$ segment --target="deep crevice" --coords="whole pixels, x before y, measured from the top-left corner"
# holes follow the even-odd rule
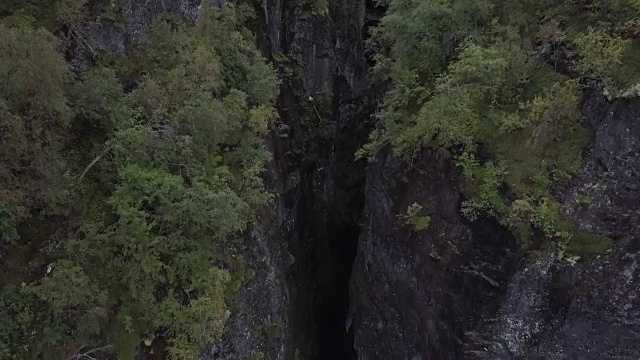
[[[335,56],[340,58],[341,63],[331,70],[333,88],[325,93],[313,93],[313,99],[307,94],[309,85],[305,79],[283,77],[278,102],[280,121],[288,129],[286,136],[274,139],[273,149],[282,175],[283,196],[288,207],[295,210],[295,223],[291,225],[292,236],[288,240],[289,251],[295,259],[289,269],[288,289],[291,303],[289,324],[292,340],[287,359],[357,359],[352,333],[348,327],[349,307],[349,286],[360,233],[359,223],[364,205],[365,160],[355,161],[355,152],[367,141],[376,99],[366,83],[367,66],[370,61],[364,51],[364,40],[361,36],[367,37],[367,29],[376,23],[376,16],[367,15],[363,28],[355,31],[356,19],[336,20],[346,14],[332,14],[325,26],[337,36],[354,36],[358,42],[354,51],[360,58],[361,67],[348,70],[341,68],[347,50],[335,48]],[[270,49],[273,39],[269,38],[269,22],[263,17],[259,39],[263,51],[273,59],[276,54],[269,53],[275,50],[282,54],[290,54],[300,41],[294,33],[297,14],[285,5],[283,17],[279,29],[279,49]],[[275,64],[284,75],[286,66],[296,67],[297,63]],[[357,1],[341,4],[345,7],[357,6]],[[366,0],[366,8],[372,7],[372,0]],[[318,73],[320,81],[328,74]],[[314,37],[313,31],[304,36]],[[348,16],[357,16],[357,10]]]
[[[335,227],[334,238],[330,240],[328,248],[328,257],[318,260],[331,262],[331,264],[324,263],[332,269],[328,273],[320,271],[316,275],[317,291],[313,311],[314,322],[317,328],[316,340],[318,352],[315,359],[356,359],[356,353],[353,347],[353,334],[347,331],[346,325],[349,308],[349,282],[353,262],[356,253],[357,243],[353,240],[358,238],[359,230],[357,226],[344,224]]]
[[[324,360],[349,360],[357,358],[353,342],[353,335],[347,326],[349,313],[349,287],[353,263],[355,259],[360,231],[359,223],[364,205],[365,160],[355,161],[355,153],[367,139],[369,119],[372,112],[367,99],[358,99],[346,104],[343,99],[350,98],[350,91],[342,79],[336,78],[329,113],[335,127],[328,138],[306,128],[306,135],[312,135],[304,141],[312,142],[313,155],[303,156],[300,163],[300,183],[296,192],[299,196],[297,207],[297,234],[290,242],[290,250],[297,259],[291,268],[291,291],[293,306],[292,312],[294,339],[301,358]]]
[[[345,78],[337,76],[334,80],[332,115],[336,130],[332,140],[330,159],[330,182],[333,187],[332,196],[327,208],[326,237],[316,244],[316,261],[319,267],[315,275],[316,289],[312,316],[317,330],[315,336],[317,351],[315,358],[319,360],[331,359],[342,360],[357,359],[353,331],[348,322],[350,308],[349,287],[361,229],[359,225],[364,206],[365,170],[366,164],[364,160],[355,161],[355,152],[366,142],[370,127],[370,118],[374,110],[372,98],[354,98]]]
[[[307,251],[297,269],[303,269],[308,273],[294,275],[307,283],[309,293],[304,295],[300,294],[297,300],[308,301],[306,310],[309,311],[307,342],[309,346],[307,358],[322,360],[328,359],[349,360],[357,358],[353,343],[353,335],[349,330],[347,324],[349,313],[349,285],[351,277],[352,266],[355,259],[360,232],[359,221],[364,203],[364,162],[354,162],[354,153],[366,140],[366,122],[362,121],[363,126],[354,126],[362,115],[368,117],[367,111],[359,109],[355,118],[349,120],[348,124],[338,125],[334,136],[325,146],[332,149],[308,166],[301,182],[301,201],[299,205],[298,220],[299,231],[298,243]],[[334,91],[334,116],[339,113],[337,100],[342,98],[338,85]],[[318,189],[318,186],[331,188],[324,191]],[[323,143],[323,139],[315,140]]]

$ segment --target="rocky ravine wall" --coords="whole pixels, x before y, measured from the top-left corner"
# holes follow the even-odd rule
[[[557,194],[565,214],[577,220],[581,229],[604,234],[614,241],[613,249],[606,255],[592,261],[583,260],[574,265],[558,258],[557,250],[542,247],[518,259],[513,238],[496,224],[486,220],[468,223],[459,216],[460,195],[457,187],[458,175],[450,160],[426,150],[412,166],[403,165],[387,151],[381,153],[367,168],[365,223],[353,272],[351,309],[356,346],[360,359],[640,359],[640,300],[638,286],[640,279],[640,233],[638,229],[640,210],[640,109],[639,100],[616,100],[609,103],[602,95],[587,93],[582,112],[586,126],[594,131],[594,140],[584,153],[584,167],[569,184],[558,189]],[[394,216],[414,202],[421,204],[433,219],[427,231],[416,232]],[[580,194],[590,196],[591,202],[587,204],[577,198]]]
[[[254,28],[259,45],[266,57],[272,61],[282,80],[278,106],[280,118],[267,140],[274,156],[265,174],[266,187],[276,195],[273,203],[260,212],[258,222],[244,239],[242,255],[246,263],[256,274],[240,292],[235,302],[221,342],[213,345],[203,354],[206,359],[291,359],[297,358],[346,359],[354,357],[352,341],[344,326],[348,311],[348,283],[359,231],[357,224],[363,204],[364,162],[354,163],[353,154],[367,138],[366,124],[373,109],[365,79],[367,73],[364,52],[365,0],[342,0],[333,2],[326,13],[310,13],[308,5],[280,0],[265,0],[256,4],[257,21]],[[120,4],[126,26],[118,27],[97,21],[87,26],[89,48],[77,47],[73,62],[77,69],[86,68],[92,55],[103,51],[125,57],[131,44],[144,35],[146,28],[162,13],[171,12],[193,21],[197,15],[200,0],[122,0]],[[215,0],[211,3],[221,8],[227,5],[225,0]]]
[[[290,328],[292,332],[293,356],[312,359],[354,359],[352,335],[347,332],[345,325],[349,306],[348,285],[359,232],[358,222],[363,204],[364,162],[355,162],[354,153],[366,141],[368,121],[373,110],[373,98],[366,82],[366,66],[364,48],[366,4],[364,0],[331,0],[327,14],[314,14],[308,3],[294,4],[280,0],[264,0],[261,6],[262,13],[259,40],[264,52],[274,61],[283,79],[278,105],[281,117],[274,133],[274,159],[283,172],[283,196],[290,209],[295,209],[295,231],[288,240],[289,250],[295,259],[290,269],[287,281],[290,297]]]
[[[362,233],[352,279],[351,298],[352,325],[355,333],[355,344],[361,359],[458,359],[462,357],[461,344],[467,335],[466,331],[475,325],[480,324],[497,311],[514,259],[515,240],[491,220],[485,219],[472,223],[466,222],[459,213],[460,197],[458,174],[450,159],[436,152],[425,150],[410,167],[396,158],[386,149],[368,165],[366,185],[366,229]],[[405,213],[407,207],[414,203],[422,204],[424,213],[431,216],[431,222],[427,230],[417,232],[396,214]]]
[[[258,41],[265,55],[274,62],[283,80],[278,106],[281,117],[269,140],[275,157],[265,175],[267,186],[277,194],[273,205],[262,210],[259,223],[245,238],[243,255],[256,274],[238,296],[222,342],[211,347],[204,357],[212,359],[285,359],[306,358],[329,359],[640,359],[640,301],[638,293],[640,250],[637,227],[640,210],[640,101],[632,100],[606,101],[601,95],[588,95],[583,110],[585,124],[594,130],[594,142],[585,152],[584,168],[569,185],[557,190],[565,213],[577,220],[582,229],[602,233],[615,240],[611,253],[598,259],[571,265],[557,258],[556,250],[544,248],[520,258],[513,237],[488,218],[470,223],[459,215],[460,196],[458,173],[448,158],[426,149],[412,165],[405,164],[385,149],[367,166],[353,161],[353,153],[364,141],[377,92],[367,85],[363,39],[373,6],[362,0],[337,0],[326,14],[310,15],[303,4],[294,5],[283,0],[264,0],[259,5]],[[89,26],[93,49],[124,55],[128,46],[162,11],[173,11],[193,20],[200,0],[121,0],[127,25],[124,29],[98,23]],[[426,231],[416,232],[396,216],[414,202],[420,203],[433,220]],[[576,196],[588,195],[592,203],[581,204]]]
[[[235,359],[259,358],[272,359],[355,359],[352,337],[344,326],[348,312],[348,284],[359,233],[358,222],[363,204],[364,162],[356,163],[352,154],[366,141],[368,120],[373,109],[366,81],[367,72],[364,52],[365,0],[342,0],[331,3],[326,13],[316,13],[305,3],[296,4],[282,0],[263,0],[257,9],[259,23],[256,27],[258,44],[266,57],[272,61],[282,80],[277,106],[280,116],[268,140],[274,157],[265,175],[268,187],[276,194],[275,207],[265,208],[257,228],[247,240],[247,255],[257,275],[240,293],[236,310],[228,324],[224,342],[212,348],[210,358]]]
[[[276,196],[272,205],[264,208],[259,214],[260,221],[244,238],[241,252],[246,265],[256,273],[253,279],[241,289],[234,304],[231,304],[232,313],[227,323],[222,341],[211,346],[203,355],[203,359],[288,359],[293,358],[294,346],[291,340],[292,333],[289,323],[291,304],[287,282],[289,267],[294,260],[288,250],[287,239],[291,237],[295,230],[296,210],[281,196]],[[190,21],[195,21],[201,0],[121,0],[120,4],[125,27],[118,27],[108,23],[95,22],[87,25],[86,31],[90,48],[79,46],[72,62],[78,70],[90,66],[90,57],[97,53],[105,52],[125,57],[131,45],[141,37],[156,18],[166,12],[177,14]],[[281,163],[276,159],[270,165],[265,177],[266,187],[276,193],[282,181]],[[213,0],[212,4],[219,7],[225,6],[226,0]],[[140,354],[140,358],[155,358],[149,354]]]

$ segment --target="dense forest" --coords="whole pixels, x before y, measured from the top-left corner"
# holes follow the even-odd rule
[[[249,274],[234,250],[234,236],[245,228],[255,215],[255,208],[269,200],[269,195],[263,191],[259,174],[269,156],[261,139],[275,113],[273,106],[277,83],[274,73],[255,49],[252,36],[239,24],[250,14],[244,6],[230,7],[222,13],[204,6],[194,26],[172,17],[156,21],[148,35],[125,60],[99,56],[88,70],[79,71],[64,60],[69,46],[82,41],[83,32],[74,25],[90,14],[85,1],[55,1],[45,10],[37,0],[30,7],[2,9],[6,16],[0,25],[1,119],[1,223],[3,255],[0,310],[0,358],[67,357],[113,343],[120,358],[131,358],[142,335],[149,345],[155,334],[168,339],[169,358],[194,359],[200,348],[220,337],[228,312],[225,301]]]
[[[391,144],[396,152],[409,159],[422,147],[436,147],[452,154],[465,177],[465,192],[468,198],[460,210],[472,220],[481,212],[490,214],[511,230],[525,248],[534,230],[541,231],[545,237],[562,243],[568,257],[597,255],[608,248],[608,239],[580,232],[572,224],[562,219],[551,191],[554,183],[568,180],[581,167],[581,151],[589,143],[590,133],[581,124],[580,112],[583,90],[599,89],[614,97],[634,97],[640,73],[634,65],[640,57],[637,41],[640,2],[632,1],[391,1],[387,14],[373,34],[372,41],[378,50],[373,76],[381,80],[390,79],[394,85],[386,96],[380,112],[384,127],[374,133],[364,152],[373,153],[386,144]]]
[[[278,116],[276,105],[279,83],[288,81],[286,69],[278,74],[259,51],[253,27],[260,4],[231,2],[219,10],[203,2],[194,23],[174,14],[164,14],[122,55],[93,51],[83,24],[98,21],[123,26],[118,0],[13,0],[0,3],[0,359],[83,359],[82,354],[132,359],[141,343],[149,349],[153,343],[171,359],[195,359],[203,348],[221,338],[233,298],[252,274],[236,244],[263,206],[270,206],[273,197],[262,184],[265,164],[272,160],[264,139]],[[579,115],[584,93],[602,90],[610,99],[636,97],[640,78],[640,0],[478,0],[392,0],[377,4],[387,10],[365,44],[374,58],[369,81],[385,90],[368,143],[353,157],[373,158],[378,151],[388,147],[410,164],[423,148],[432,148],[453,159],[464,178],[462,214],[471,220],[487,214],[512,232],[524,252],[536,235],[558,245],[567,260],[600,256],[610,247],[610,238],[578,230],[577,225],[562,216],[553,194],[554,186],[570,179],[581,166],[581,152],[592,136]],[[415,203],[402,215],[419,230],[429,227],[429,219]],[[333,10],[330,3],[297,3],[292,5],[315,9],[304,16],[321,17]]]

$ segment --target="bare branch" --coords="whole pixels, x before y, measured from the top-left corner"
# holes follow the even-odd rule
[[[95,360],[95,358],[90,354],[93,354],[109,349],[113,347],[113,345],[106,345],[106,346],[95,348],[80,354],[75,354],[67,358],[67,360]]]
[[[102,157],[108,153],[111,147],[108,147],[92,161],[89,164],[82,173],[76,185],[77,186],[79,185],[88,172]]]

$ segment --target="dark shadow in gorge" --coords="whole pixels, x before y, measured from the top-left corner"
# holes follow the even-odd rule
[[[315,245],[315,297],[313,301],[312,316],[316,330],[315,337],[318,360],[331,359],[353,359],[357,357],[353,345],[353,334],[348,332],[347,321],[349,310],[349,284],[360,232],[359,222],[364,204],[364,177],[365,161],[354,161],[355,151],[366,141],[366,123],[361,116],[368,116],[368,112],[359,109],[347,125],[337,124],[338,129],[333,145],[334,150],[331,168],[332,199],[328,203],[324,237],[317,238]]]
[[[316,293],[312,311],[316,330],[316,340],[317,352],[316,359],[343,359],[348,360],[357,358],[353,345],[353,334],[347,331],[346,325],[349,307],[349,282],[352,266],[356,254],[357,242],[353,240],[358,238],[359,230],[357,225],[335,225],[334,230],[328,229],[333,238],[329,240],[323,250],[317,253],[318,259],[320,261],[316,275]]]
[[[288,248],[294,259],[289,269],[287,285],[290,301],[290,330],[292,338],[288,359],[356,359],[352,334],[348,333],[346,325],[349,311],[349,284],[360,231],[359,224],[364,202],[365,160],[355,161],[354,154],[367,140],[379,90],[370,89],[366,78],[368,61],[363,47],[369,27],[375,24],[377,15],[360,23],[359,12],[360,1],[347,0],[336,3],[334,11],[329,17],[300,20],[297,12],[284,5],[282,16],[272,10],[262,20],[258,37],[263,51],[273,60],[277,54],[294,54],[314,52],[325,44],[320,54],[334,56],[329,69],[321,57],[309,59],[305,66],[316,67],[317,72],[300,72],[309,78],[283,76],[277,105],[284,135],[274,137],[272,147],[275,163],[282,176],[281,183],[285,208],[295,210],[294,220],[288,225],[292,236],[287,238]],[[305,70],[294,62],[288,64],[274,63],[282,74],[291,69]],[[331,84],[331,89],[315,87],[319,84]],[[337,47],[330,49],[331,43],[325,41],[328,36]],[[271,10],[279,3],[267,1]],[[374,3],[366,0],[367,9]]]
[[[349,292],[351,276],[361,230],[360,223],[365,201],[365,190],[366,163],[364,159],[356,160],[355,154],[367,141],[374,122],[373,115],[382,90],[379,86],[372,89],[367,83],[366,90],[353,90],[344,76],[334,76],[331,104],[327,104],[326,114],[334,129],[329,139],[320,136],[311,138],[318,157],[302,166],[308,171],[301,189],[305,203],[301,208],[304,212],[301,217],[302,243],[310,245],[311,249],[309,271],[309,279],[311,283],[311,337],[313,352],[309,358],[320,360],[346,360],[357,359],[357,353],[354,347],[354,333],[348,322],[350,305]],[[368,29],[378,23],[381,12],[375,11],[366,16],[363,33],[368,39]],[[372,63],[363,52],[363,66],[365,70]],[[368,12],[375,7],[371,1],[367,1]]]
[[[349,310],[349,284],[360,231],[359,223],[364,203],[365,160],[355,160],[355,152],[365,143],[368,133],[370,116],[373,110],[367,98],[353,98],[344,78],[335,78],[331,103],[319,111],[321,115],[327,115],[332,128],[328,136],[322,136],[323,132],[313,128],[303,129],[303,133],[311,135],[303,147],[309,150],[302,156],[301,177],[299,186],[298,221],[298,236],[290,244],[292,249],[297,252],[296,263],[291,267],[292,285],[292,299],[294,303],[294,336],[304,358],[323,360],[357,359],[353,344],[353,334],[349,333],[346,326]]]

